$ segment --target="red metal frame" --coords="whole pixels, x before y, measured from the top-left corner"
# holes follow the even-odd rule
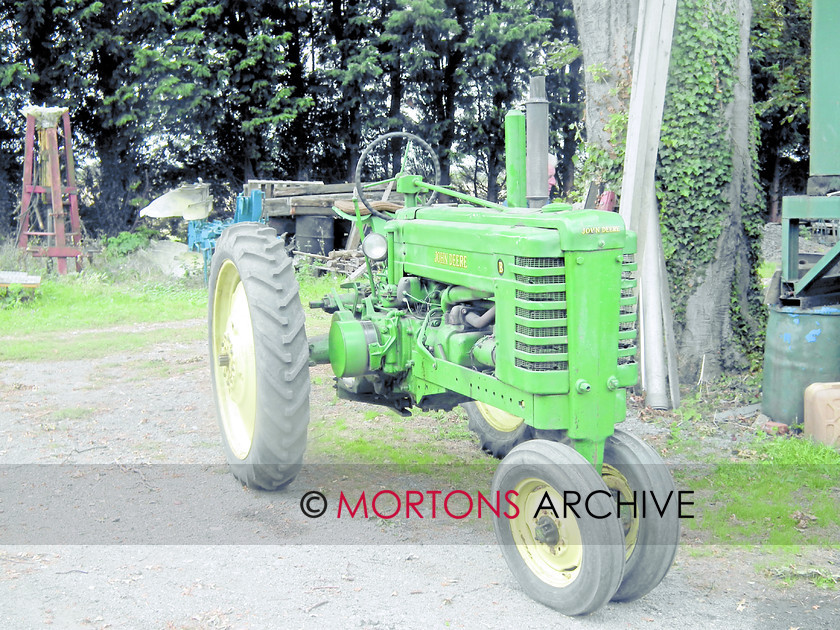
[[[62,116],[64,139],[64,150],[66,185],[62,185],[58,142],[57,127],[44,128],[48,165],[49,181],[34,183],[36,122],[34,115],[27,115],[26,128],[22,200],[20,217],[21,229],[18,245],[35,256],[56,257],[59,274],[67,274],[67,258],[75,258],[77,271],[81,270],[81,229],[78,208],[78,192],[75,180],[75,171],[72,152],[72,141],[69,114],[65,111]],[[30,212],[33,194],[50,194],[54,232],[30,231]],[[46,240],[47,245],[29,243],[30,236]],[[64,199],[66,195],[69,207],[69,217],[65,210]],[[68,218],[70,224],[68,232],[67,227]]]

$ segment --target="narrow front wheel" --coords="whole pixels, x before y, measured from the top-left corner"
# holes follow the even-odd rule
[[[614,512],[614,505],[609,490],[595,469],[570,446],[542,439],[534,439],[516,446],[499,465],[493,480],[493,496],[500,496],[517,505],[494,520],[494,529],[505,560],[525,592],[534,599],[567,615],[584,615],[593,612],[609,601],[620,584],[624,569],[625,550],[623,533]]]
[[[659,584],[670,569],[677,550],[680,534],[678,495],[671,474],[658,454],[644,441],[619,429],[606,441],[602,477],[618,502],[619,497],[623,503],[620,515],[625,541],[626,568],[623,580],[613,597],[613,601],[631,601],[641,598]]]

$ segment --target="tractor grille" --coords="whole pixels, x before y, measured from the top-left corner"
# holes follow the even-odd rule
[[[530,285],[559,284],[565,284],[565,275],[537,276],[533,277],[522,274],[515,274],[515,280],[520,283]]]
[[[524,343],[520,341],[516,341],[516,349],[526,353],[535,354],[554,354],[552,353],[564,354],[568,353],[568,346],[565,344],[554,344],[542,346],[535,346]]]
[[[517,368],[531,372],[557,372],[569,370],[568,353],[565,262],[563,257],[548,257],[542,258],[517,256],[514,260],[515,264],[514,277],[518,286],[515,292],[515,341],[514,364]]]
[[[517,307],[515,314],[520,317],[533,320],[548,320],[565,319],[566,315],[565,309],[545,310],[533,310]]]
[[[636,283],[633,277],[633,272],[636,268],[634,253],[625,253],[623,257],[619,319],[619,334],[618,365],[625,365],[636,363],[637,346],[637,300],[634,294]]]
[[[541,293],[530,293],[520,290],[516,290],[516,298],[528,302],[533,302],[560,301],[565,302],[566,298],[566,294],[565,291],[557,291]]]
[[[552,257],[540,258],[515,256],[515,265],[519,267],[535,268],[539,268],[543,269],[548,268],[564,268],[564,257]]]
[[[567,327],[565,326],[542,328],[534,328],[517,324],[516,327],[516,331],[517,335],[526,337],[535,338],[566,337],[567,335]]]
[[[515,357],[515,366],[528,371],[537,372],[544,372],[567,371],[569,366],[567,361],[556,361],[546,362],[528,361]]]

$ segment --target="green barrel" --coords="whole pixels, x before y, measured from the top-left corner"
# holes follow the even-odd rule
[[[808,308],[772,305],[769,311],[765,348],[762,393],[762,411],[774,421],[790,424],[801,424],[804,419],[804,390],[811,384],[817,382],[840,382],[840,307],[826,306]]]

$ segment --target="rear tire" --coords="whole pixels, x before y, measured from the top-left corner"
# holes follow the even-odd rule
[[[468,426],[479,438],[482,449],[497,458],[503,458],[517,445],[533,438],[533,429],[520,418],[495,407],[475,401],[462,404],[468,416]]]
[[[210,279],[208,327],[213,391],[226,456],[234,476],[247,486],[267,490],[277,490],[292,482],[300,470],[306,443],[309,414],[309,352],[304,327],[304,315],[292,264],[274,230],[258,223],[240,223],[227,228],[218,239],[211,266]]]

